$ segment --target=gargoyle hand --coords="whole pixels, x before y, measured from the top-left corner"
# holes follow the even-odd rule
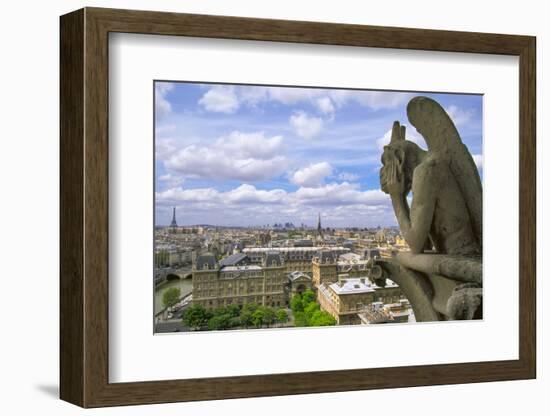
[[[381,169],[380,175],[381,181],[381,187],[382,191],[390,195],[405,195],[405,183],[404,179],[402,163],[399,163],[398,160],[391,158],[393,159],[388,160],[385,165]]]

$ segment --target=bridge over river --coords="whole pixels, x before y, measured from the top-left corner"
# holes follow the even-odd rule
[[[180,289],[182,298],[187,297],[192,291],[192,278],[183,278],[179,279],[165,279],[161,284],[155,285],[154,304],[154,311],[155,315],[164,309],[164,305],[162,303],[162,298],[164,291],[170,288],[176,287]]]
[[[168,267],[155,269],[155,274],[154,279],[155,283],[155,287],[163,285],[165,282],[174,280],[187,279],[191,279],[192,275],[192,269],[190,264],[185,266],[177,267]]]

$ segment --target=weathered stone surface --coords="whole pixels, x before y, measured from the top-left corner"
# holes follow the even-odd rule
[[[434,308],[433,301],[434,294],[432,285],[427,277],[422,274],[410,269],[401,266],[397,261],[385,259],[377,262],[381,267],[384,273],[384,279],[388,277],[398,284],[404,295],[411,303],[415,315],[416,321],[421,322],[437,321],[443,319],[442,315]]]
[[[467,206],[474,233],[481,248],[482,245],[482,186],[480,176],[472,156],[462,141],[453,122],[442,106],[434,100],[427,97],[415,97],[407,104],[407,115],[411,123],[424,138],[431,153],[437,154],[438,158],[446,162],[457,182]]]
[[[452,295],[449,298],[447,304],[447,314],[450,320],[463,320],[482,319],[482,289],[472,284],[464,284],[454,288]]]
[[[463,282],[474,282],[480,284],[482,283],[482,264],[481,257],[474,257],[432,254],[414,254],[407,252],[400,252],[396,257],[400,264],[406,267],[428,274],[433,274],[442,275]]]
[[[415,302],[422,304],[422,310],[426,309],[426,300],[430,299],[433,312],[420,314],[418,320],[432,320],[437,313],[441,319],[472,319],[480,312],[482,277],[482,189],[479,174],[472,157],[463,143],[452,121],[443,108],[435,101],[426,97],[415,97],[408,103],[407,110],[409,121],[426,140],[428,151],[422,149],[412,141],[406,140],[406,129],[397,121],[393,124],[391,143],[384,147],[380,177],[381,189],[390,195],[394,211],[402,233],[411,250],[409,253],[399,253],[395,259],[401,267],[397,269],[386,262],[382,264],[383,271],[399,285],[406,284],[405,271],[411,272],[415,281],[423,281],[422,285],[416,285],[407,295],[414,309]],[[412,191],[413,197],[410,208],[406,197]]]

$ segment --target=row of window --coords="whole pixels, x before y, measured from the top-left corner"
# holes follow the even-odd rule
[[[263,300],[261,296],[256,297],[239,298],[235,299],[231,298],[215,300],[201,301],[196,302],[196,304],[199,304],[205,307],[218,307],[229,306],[233,304],[242,305],[246,303],[250,303],[263,304]],[[282,299],[276,300],[272,300],[266,299],[265,305],[273,307],[283,307],[287,305]]]

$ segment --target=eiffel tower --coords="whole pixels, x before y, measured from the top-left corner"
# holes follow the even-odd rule
[[[175,228],[178,227],[176,220],[176,209],[177,208],[173,207],[173,217],[170,226],[171,227]]]

